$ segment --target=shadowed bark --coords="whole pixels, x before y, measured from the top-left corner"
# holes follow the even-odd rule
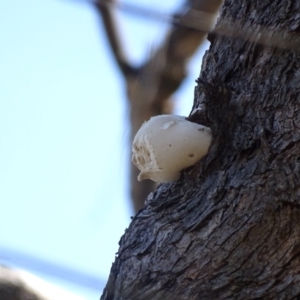
[[[148,198],[146,206],[135,217],[120,241],[120,247],[111,271],[108,282],[101,299],[105,300],[188,299],[300,299],[300,56],[299,47],[292,48],[268,46],[265,42],[260,42],[260,32],[254,31],[250,40],[241,34],[231,37],[227,34],[223,36],[211,36],[211,46],[204,59],[201,73],[195,93],[192,121],[207,124],[212,128],[214,139],[208,154],[201,162],[182,172],[181,179],[174,183],[162,184]],[[284,41],[288,35],[295,45],[299,42],[300,6],[299,1],[250,1],[246,0],[232,1],[226,0],[222,10],[220,24],[225,20],[238,24],[240,33],[261,26],[270,30],[269,35],[281,36]]]

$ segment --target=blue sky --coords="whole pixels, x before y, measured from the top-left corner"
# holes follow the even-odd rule
[[[81,1],[63,0],[12,0],[0,2],[0,40],[1,44],[0,73],[0,263],[18,266],[14,259],[1,256],[1,248],[11,249],[87,273],[106,281],[114,256],[118,249],[118,242],[133,214],[129,200],[128,182],[127,178],[129,149],[127,145],[129,130],[126,120],[127,113],[124,84],[110,53],[97,15],[93,8]],[[127,52],[134,63],[142,61],[163,36],[166,24],[120,14],[119,19]],[[191,62],[190,75],[176,96],[177,112],[184,115],[188,114],[192,106],[195,81],[199,73],[202,53],[200,50]],[[36,273],[38,275],[84,295],[88,299],[98,299],[102,291],[93,291]],[[180,1],[173,0],[164,4],[160,1],[132,1],[131,3],[168,11]]]

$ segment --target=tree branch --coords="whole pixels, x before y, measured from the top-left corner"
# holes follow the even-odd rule
[[[115,1],[111,0],[100,0],[102,1],[97,1],[93,3],[98,11],[101,17],[105,31],[111,50],[118,65],[120,70],[124,77],[131,75],[137,71],[130,64],[124,52],[121,40],[118,31],[117,27],[114,13],[113,9],[113,5]]]
[[[201,0],[187,1],[184,12],[176,15],[171,19],[173,24],[164,42],[149,58],[138,70],[132,67],[125,56],[116,24],[116,21],[113,16],[112,7],[116,3],[108,0],[99,0],[94,3],[102,19],[106,32],[107,38],[116,61],[123,75],[127,85],[127,93],[130,106],[131,142],[143,122],[156,115],[172,113],[173,109],[170,99],[171,95],[176,91],[186,76],[186,66],[189,59],[205,39],[209,31],[213,26],[215,20],[222,0]],[[131,168],[131,193],[135,210],[137,211],[144,206],[144,202],[148,195],[154,188],[155,184],[148,180],[139,183],[136,178],[138,173],[137,169],[132,163]]]
[[[172,113],[173,107],[170,101],[170,97],[179,87],[186,76],[186,67],[188,60],[195,52],[205,39],[208,32],[212,27],[222,1],[220,0],[211,1],[207,0],[193,1],[193,6],[187,9],[187,11],[176,18],[177,22],[172,27],[167,35],[164,43],[150,56],[149,60],[144,63],[139,72],[139,76],[127,81],[128,96],[131,104],[131,141],[143,122],[147,120],[152,116]],[[152,182],[146,181],[141,183],[137,182],[136,177],[138,173],[136,167],[132,165],[131,175],[132,181],[132,196],[136,207],[143,207],[145,199],[154,186]],[[181,26],[181,24],[187,24],[187,20],[191,20],[191,16],[195,19],[199,18],[203,20],[201,30],[185,26]],[[196,9],[199,7],[207,10],[205,11],[200,11]]]

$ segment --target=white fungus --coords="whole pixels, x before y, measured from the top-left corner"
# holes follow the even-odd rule
[[[148,121],[143,124],[137,133],[133,141],[132,154],[132,161],[138,167],[141,172],[138,176],[138,180],[150,179],[156,182],[168,182],[177,180],[180,176],[180,171],[194,164],[207,154],[212,138],[211,132],[210,128],[186,120],[185,117],[172,115],[161,115],[153,117]]]

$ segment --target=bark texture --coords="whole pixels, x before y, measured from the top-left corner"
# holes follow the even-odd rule
[[[105,300],[188,299],[300,299],[300,55],[299,48],[284,49],[255,42],[260,40],[260,32],[254,29],[249,40],[240,33],[238,37],[222,36],[211,37],[212,44],[203,61],[202,70],[195,92],[194,113],[190,116],[190,120],[208,125],[212,128],[214,139],[208,155],[200,162],[185,171],[177,182],[161,185],[148,197],[146,206],[135,217],[120,241],[120,247],[111,271],[108,282],[101,299]],[[228,1],[222,7],[221,19],[236,24],[241,32],[249,32],[253,28],[264,28],[272,34],[300,44],[300,2],[279,0],[247,1]]]

